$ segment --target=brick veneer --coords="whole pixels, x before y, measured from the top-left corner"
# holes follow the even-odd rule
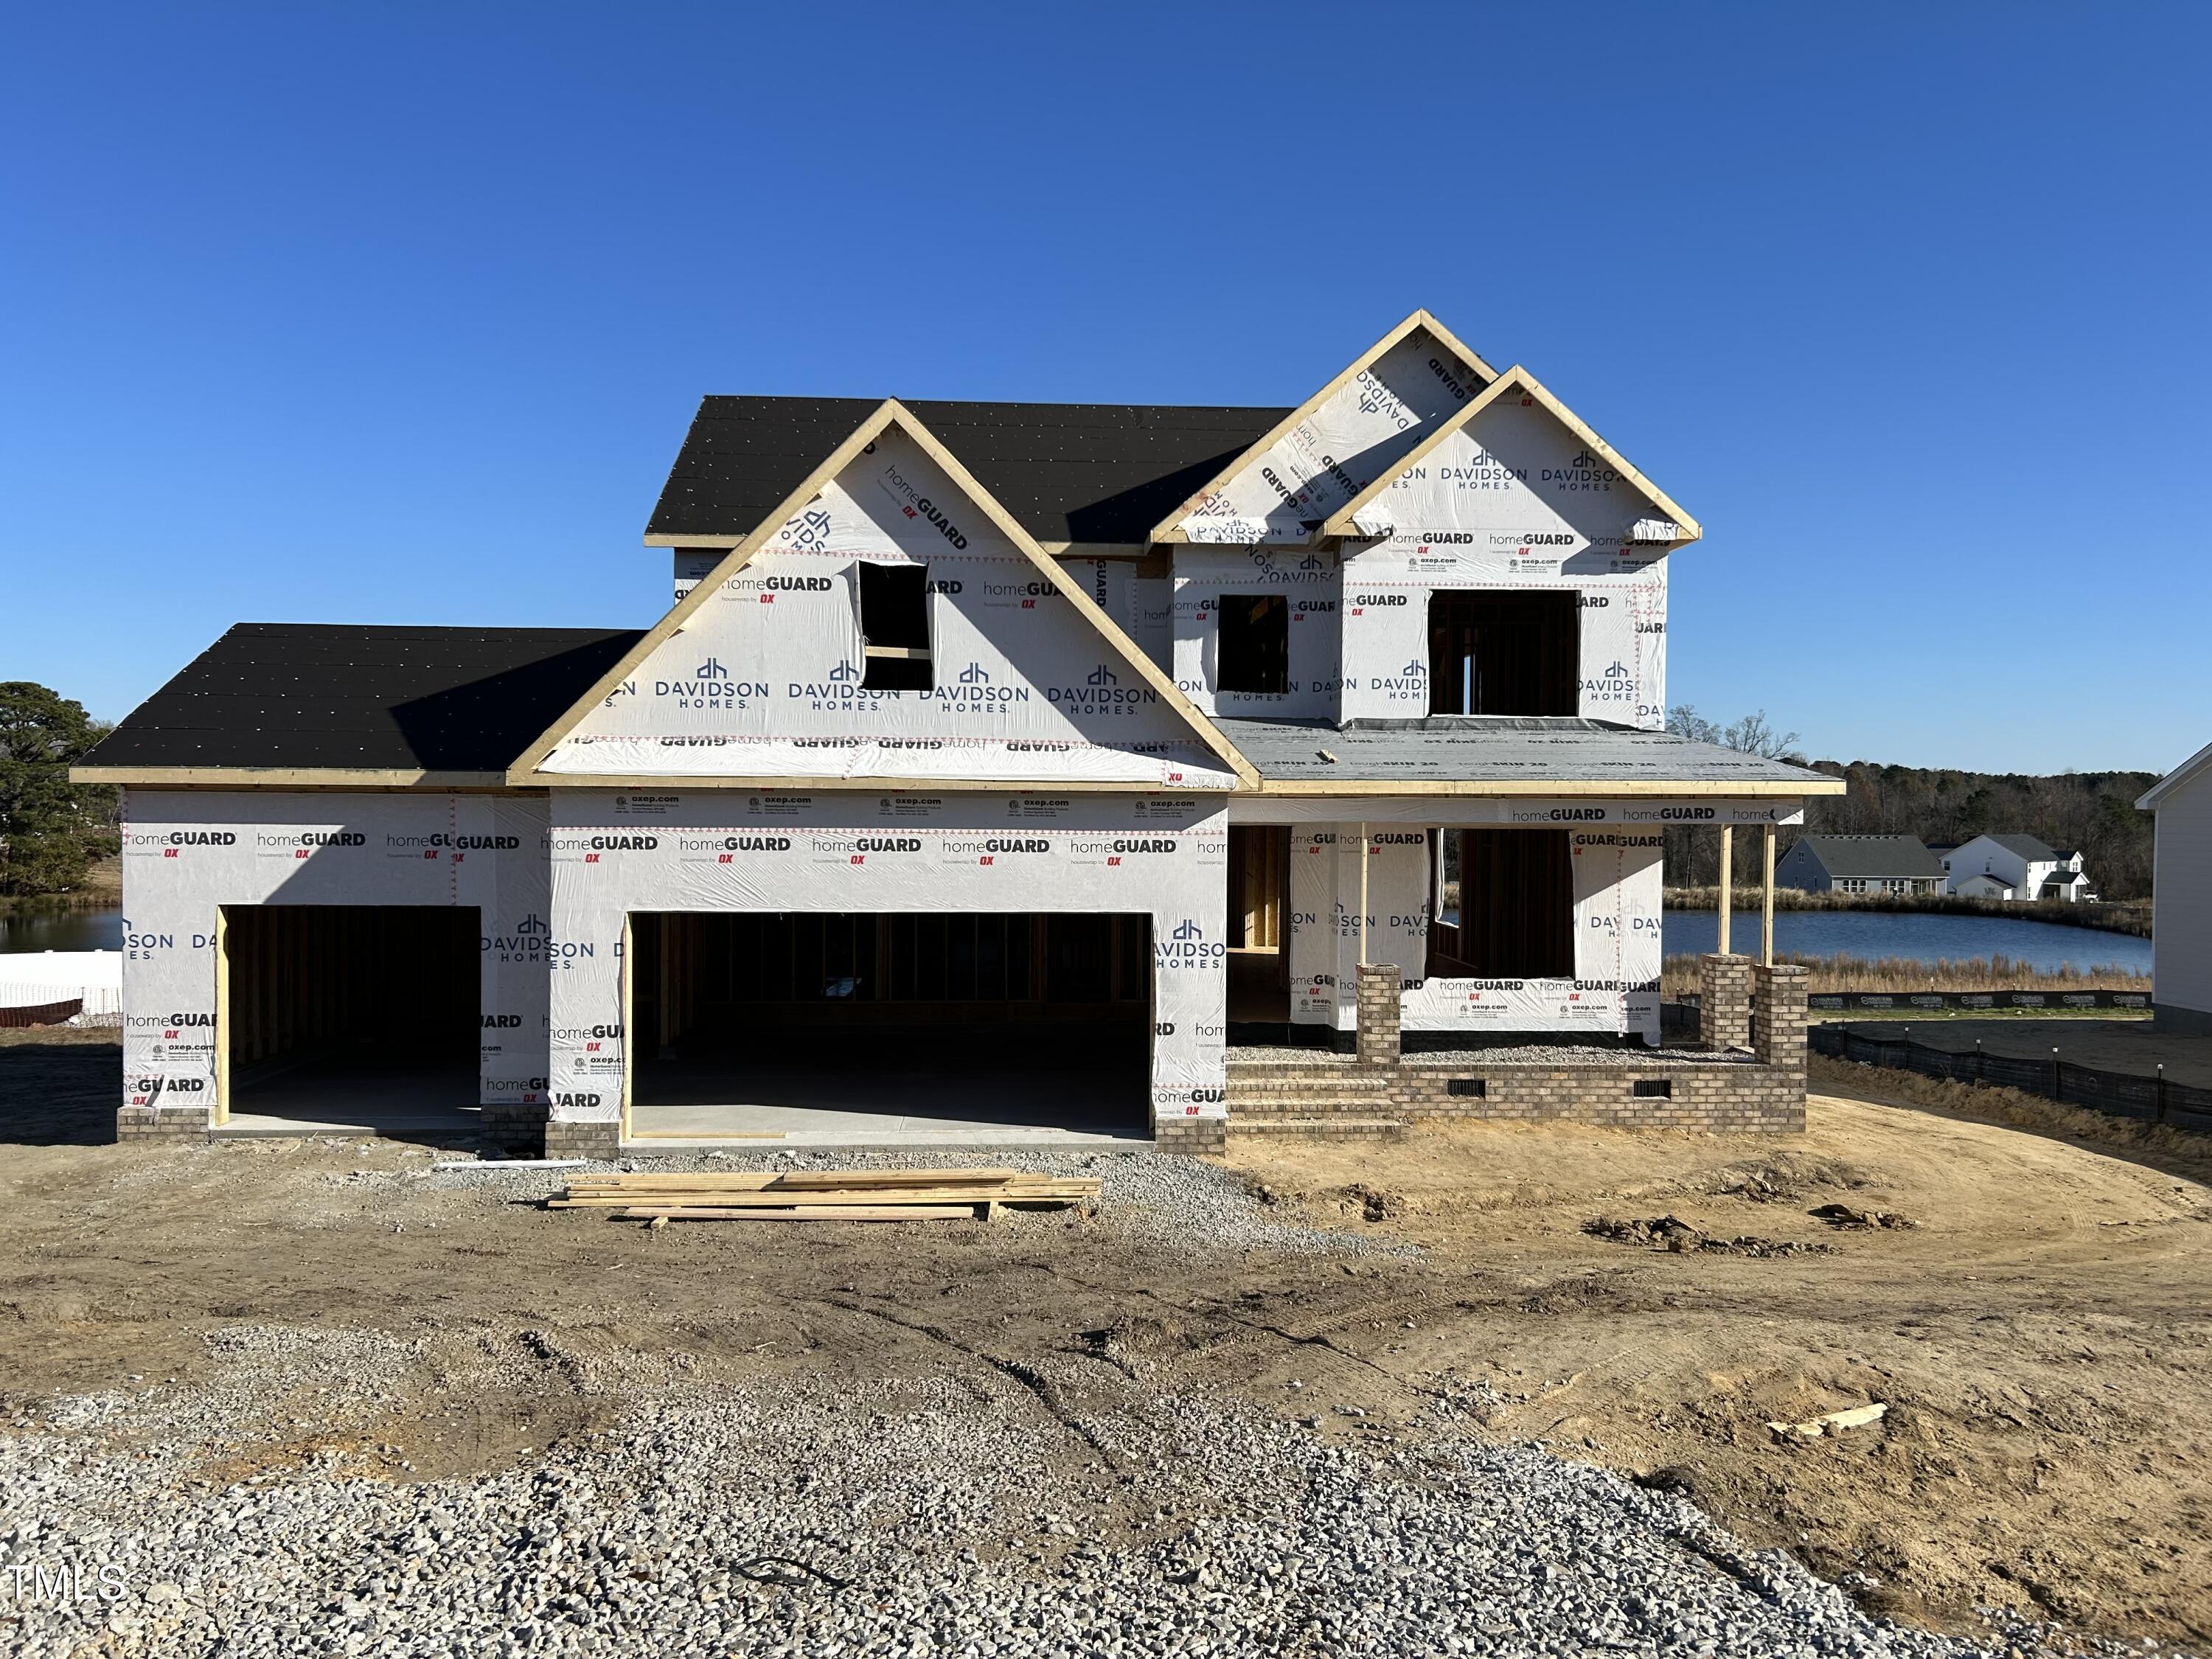
[[[1806,1071],[1808,1023],[1808,969],[1802,964],[1758,965],[1752,970],[1753,1049],[1762,1064],[1794,1072],[1802,1081]]]
[[[1396,965],[1362,963],[1358,966],[1355,994],[1357,1024],[1356,1054],[1362,1065],[1397,1065],[1401,1057],[1401,975]]]
[[[1751,1040],[1750,1022],[1751,958],[1744,955],[1707,953],[1698,957],[1700,969],[1699,1040],[1702,1046],[1715,1050],[1749,1048]]]
[[[1706,956],[1702,1021],[1706,1030],[1727,1039],[1710,1057],[1640,1057],[1630,1049],[1581,1062],[1487,1061],[1480,1051],[1406,1061],[1400,1054],[1395,969],[1362,967],[1358,991],[1361,1024],[1357,1061],[1315,1058],[1285,1050],[1279,1058],[1236,1062],[1228,1067],[1229,1123],[1299,1123],[1326,1133],[1332,1118],[1343,1120],[1346,1133],[1371,1131],[1379,1122],[1458,1119],[1562,1121],[1607,1126],[1725,1132],[1794,1133],[1805,1127],[1806,969],[1790,964],[1753,969],[1749,957]],[[1638,1084],[1666,1092],[1638,1093]]]
[[[483,1106],[481,1115],[483,1139],[488,1145],[514,1157],[536,1157],[544,1155],[550,1114],[547,1106],[507,1103]],[[591,1127],[595,1126],[580,1125],[571,1127]]]
[[[1159,1151],[1193,1154],[1218,1153],[1224,1150],[1227,1125],[1223,1118],[1189,1118],[1163,1120],[1155,1124],[1155,1145]]]
[[[581,1158],[601,1160],[614,1160],[620,1152],[620,1123],[614,1121],[550,1121],[543,1125],[543,1154],[550,1158]]]
[[[206,1139],[210,1126],[210,1114],[206,1108],[160,1110],[140,1110],[125,1108],[118,1111],[117,1123],[118,1142],[155,1139]]]

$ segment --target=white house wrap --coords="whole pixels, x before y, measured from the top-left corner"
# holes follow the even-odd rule
[[[1402,1030],[1443,1046],[1525,1035],[1620,1045],[1657,1041],[1662,829],[1793,824],[1831,778],[1666,734],[1667,557],[1701,533],[1692,520],[1522,369],[1498,372],[1419,312],[1294,410],[709,398],[702,404],[647,534],[673,562],[638,585],[659,618],[645,631],[241,625],[122,724],[77,775],[125,787],[125,1131],[218,1130],[275,1090],[362,1101],[394,1067],[452,1060],[455,1035],[476,1034],[474,1099],[501,1138],[605,1155],[652,1141],[639,1111],[688,1111],[684,1133],[715,1139],[715,1112],[872,1113],[900,1074],[859,1071],[861,1049],[911,1042],[963,1101],[1018,1049],[1031,1066],[994,1121],[1055,1133],[1060,1097],[1084,1092],[1173,1145],[1215,1146],[1233,1107],[1224,1052],[1231,1044],[1352,1047],[1362,963],[1396,968]],[[842,1104],[782,1107],[781,1091],[842,1078]]]

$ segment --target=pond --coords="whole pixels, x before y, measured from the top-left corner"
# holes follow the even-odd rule
[[[1928,913],[1841,910],[1777,910],[1774,942],[1778,954],[1816,957],[1846,955],[1869,959],[1893,957],[1929,963],[2005,956],[2041,972],[2111,967],[2148,973],[2152,966],[2152,942],[2130,935],[2012,917]],[[1693,955],[1717,948],[1717,911],[1666,909],[1662,916],[1662,942],[1666,955]],[[1758,951],[1760,917],[1756,908],[1734,912],[1731,948],[1749,955]]]
[[[54,951],[121,950],[124,921],[119,908],[61,908],[27,910],[0,908],[0,953]]]

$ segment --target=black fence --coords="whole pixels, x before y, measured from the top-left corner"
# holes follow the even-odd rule
[[[2053,1058],[2042,1060],[1986,1054],[1980,1047],[1963,1051],[1944,1049],[1902,1037],[1871,1037],[1845,1025],[1825,1024],[1810,1028],[1809,1044],[1814,1053],[1943,1079],[2013,1088],[2075,1106],[2116,1115],[2200,1131],[2212,1131],[2212,1089],[2167,1081],[2161,1074],[2148,1076],[2106,1071]]]
[[[2153,1003],[2150,993],[2100,990],[2059,992],[2014,991],[1895,993],[1824,993],[1808,995],[1808,1009],[1816,1012],[1861,1011],[1870,1012],[2030,1009],[2047,1012],[2073,1009],[2113,1009],[2148,1010]]]

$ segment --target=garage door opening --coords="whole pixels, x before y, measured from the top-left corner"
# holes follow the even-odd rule
[[[219,951],[222,1051],[218,1096],[234,1131],[299,1132],[301,1127],[371,1133],[474,1133],[477,1126],[478,1053],[481,1033],[479,912],[473,907],[281,906],[224,906]]]
[[[939,915],[788,912],[635,914],[630,919],[631,1136],[641,1139],[773,1139],[915,1143],[1150,1136],[1150,1060],[1152,994],[1149,916],[1007,913]]]

